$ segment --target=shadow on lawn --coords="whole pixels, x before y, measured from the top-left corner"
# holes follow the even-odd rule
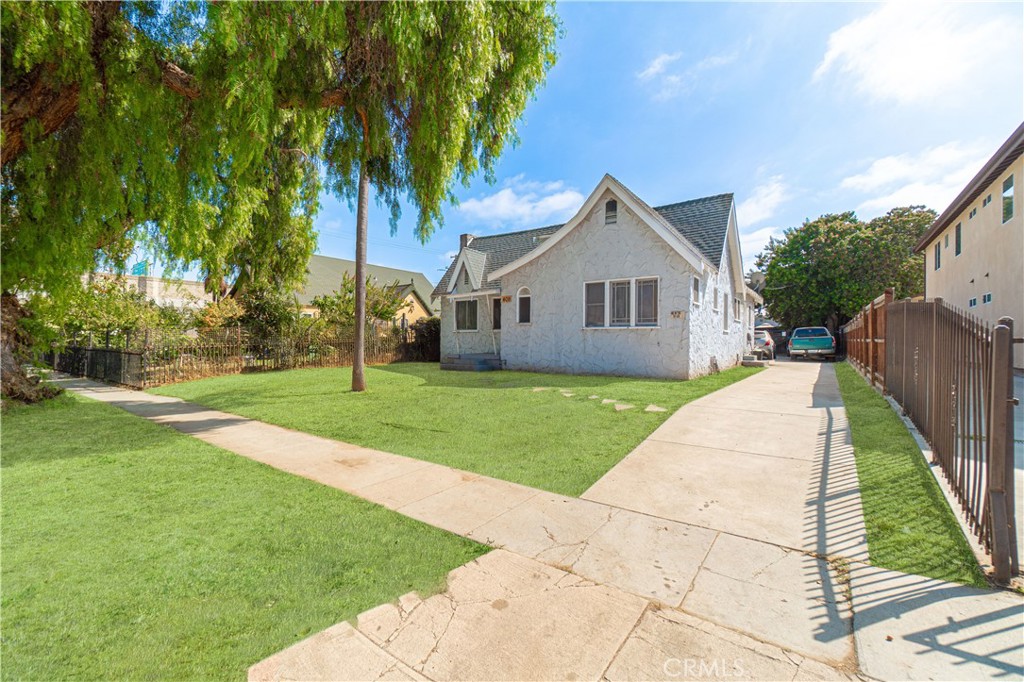
[[[427,386],[475,389],[531,388],[536,387],[581,389],[586,388],[596,389],[633,383],[654,384],[680,384],[685,382],[677,380],[628,377],[620,376],[540,373],[506,370],[483,372],[442,371],[436,364],[416,363],[392,363],[394,364],[373,366],[373,370],[418,378]],[[372,391],[372,376],[367,382]]]

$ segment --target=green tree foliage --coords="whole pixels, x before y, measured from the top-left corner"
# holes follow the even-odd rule
[[[200,326],[210,328],[227,326],[239,323],[245,312],[244,308],[240,305],[235,297],[223,297],[216,301],[208,303],[196,316],[196,321]]]
[[[250,287],[243,292],[239,301],[244,311],[239,322],[253,332],[261,336],[272,336],[295,329],[300,317],[300,308],[295,297],[291,292],[267,287]]]
[[[319,320],[328,325],[346,327],[354,327],[356,311],[355,277],[345,272],[337,291],[332,294],[314,297],[311,303],[319,310]],[[367,278],[365,287],[366,295],[366,308],[367,322],[378,321],[392,321],[398,313],[409,305],[400,294],[398,282],[378,286],[371,278]]]
[[[853,212],[825,215],[788,230],[781,239],[772,239],[755,261],[765,278],[764,299],[770,315],[785,326],[826,325],[833,330],[850,319],[862,307],[889,287],[893,287],[897,298],[919,295],[923,292],[923,256],[913,253],[914,245],[936,218],[936,212],[920,206],[893,209],[886,214],[867,222],[859,220]]]
[[[403,198],[417,211],[416,234],[425,241],[442,222],[442,205],[453,200],[452,185],[482,170],[491,180],[497,156],[516,138],[515,124],[554,62],[558,24],[551,2],[369,3],[276,3],[122,2],[5,3],[2,18],[3,145],[2,198],[2,291],[36,290],[58,295],[99,259],[123,264],[135,245],[144,244],[166,263],[197,265],[214,281],[232,277],[245,287],[283,288],[298,281],[315,243],[312,228],[322,167],[335,194],[358,203],[356,298],[362,308],[369,185],[390,212],[394,232]]]

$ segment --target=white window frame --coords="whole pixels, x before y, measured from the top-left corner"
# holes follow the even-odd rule
[[[516,307],[515,312],[517,325],[527,325],[532,324],[533,309],[532,302],[532,293],[530,288],[525,286],[518,289],[516,297]],[[520,301],[523,297],[530,299],[530,320],[523,322],[521,318],[521,312]]]
[[[701,304],[701,279],[699,275],[693,275],[691,283],[691,300],[692,304],[699,307]]]
[[[454,331],[458,333],[471,333],[479,331],[480,316],[479,301],[479,297],[475,297],[471,298],[464,298],[453,300],[454,308]],[[458,317],[458,305],[461,303],[474,303],[476,306],[476,327],[472,329],[460,329],[458,326],[459,315]]]
[[[660,303],[661,291],[660,276],[653,275],[624,278],[614,278],[599,280],[584,280],[582,303],[583,307],[583,330],[598,330],[657,329],[661,327],[660,323],[662,311]],[[656,289],[655,305],[656,309],[656,324],[637,324],[636,319],[637,308],[636,303],[637,290],[636,282],[654,280]],[[629,290],[630,320],[628,325],[611,325],[611,283],[629,282]],[[604,324],[600,326],[587,326],[587,302],[586,295],[587,285],[602,284],[604,288]]]

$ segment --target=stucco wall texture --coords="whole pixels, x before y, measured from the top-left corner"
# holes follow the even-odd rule
[[[501,332],[492,332],[492,297],[479,297],[479,332],[457,332],[454,328],[454,301],[446,296],[442,302],[442,355],[499,352],[507,369],[584,374],[604,374],[687,379],[709,373],[713,357],[721,370],[739,363],[748,344],[745,339],[749,317],[746,303],[741,304],[740,319],[735,321],[730,269],[697,271],[620,201],[617,223],[605,225],[604,202],[614,196],[606,193],[580,225],[541,256],[502,278],[502,295],[513,298],[502,306]],[[585,328],[585,282],[653,277],[659,280],[657,325],[653,327],[614,328]],[[530,289],[532,314],[528,325],[516,321],[516,297],[523,287]],[[701,276],[700,302],[691,301],[693,276]],[[720,302],[716,306],[712,300],[717,287]]]

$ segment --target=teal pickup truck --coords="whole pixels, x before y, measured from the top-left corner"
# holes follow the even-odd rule
[[[835,340],[825,327],[801,327],[794,330],[788,345],[789,355],[794,359],[804,357],[823,357],[834,361],[836,353]]]

